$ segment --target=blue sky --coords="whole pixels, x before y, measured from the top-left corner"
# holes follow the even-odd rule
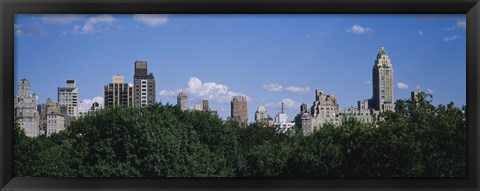
[[[322,89],[325,93],[335,95],[342,109],[356,105],[357,100],[372,98],[371,72],[378,50],[384,45],[394,67],[395,99],[404,99],[409,97],[411,91],[416,90],[433,93],[433,104],[447,104],[452,101],[459,105],[466,105],[466,35],[465,15],[17,15],[15,21],[15,81],[26,77],[31,83],[33,92],[37,94],[39,103],[44,103],[47,98],[57,99],[56,91],[58,86],[64,86],[67,79],[76,79],[80,98],[85,108],[94,101],[101,101],[103,96],[103,86],[112,81],[112,76],[117,74],[125,76],[126,82],[133,83],[134,61],[139,60],[148,60],[148,68],[155,76],[157,87],[157,100],[176,104],[176,96],[179,91],[187,91],[190,107],[204,99],[210,100],[210,107],[218,112],[223,119],[230,114],[230,97],[236,95],[248,95],[248,112],[250,121],[254,120],[254,113],[258,106],[265,105],[271,117],[280,111],[280,103],[285,102],[285,110],[290,120],[299,112],[299,104],[306,103],[309,108],[314,100],[315,89]]]

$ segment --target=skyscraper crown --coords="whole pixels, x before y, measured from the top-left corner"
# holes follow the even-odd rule
[[[388,55],[385,50],[383,46],[381,46],[381,48],[377,55],[378,56],[384,55]]]

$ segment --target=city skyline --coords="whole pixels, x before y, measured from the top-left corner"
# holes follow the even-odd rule
[[[247,95],[248,120],[252,123],[257,106],[265,106],[271,117],[280,111],[280,103],[285,102],[285,111],[291,121],[299,111],[302,102],[311,107],[316,88],[335,95],[342,109],[356,105],[358,101],[372,98],[371,71],[378,49],[383,45],[388,53],[395,71],[395,99],[408,99],[412,90],[424,91],[434,95],[434,104],[447,104],[453,100],[457,106],[465,105],[465,19],[464,15],[440,16],[354,16],[350,15],[306,16],[257,16],[235,15],[223,16],[201,15],[60,15],[17,16],[15,23],[16,82],[24,77],[30,81],[33,92],[39,96],[38,103],[43,103],[49,97],[56,101],[56,89],[70,79],[76,80],[79,91],[79,101],[85,103],[97,97],[103,97],[103,86],[111,82],[112,75],[125,75],[125,83],[133,83],[133,63],[138,60],[148,61],[149,72],[155,74],[157,102],[176,104],[177,96],[180,91],[185,91],[188,97],[189,108],[205,99],[210,101],[210,108],[216,110],[223,119],[230,115],[230,101],[234,95]],[[45,76],[45,70],[56,71]]]

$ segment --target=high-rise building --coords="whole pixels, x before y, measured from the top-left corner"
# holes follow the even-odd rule
[[[311,107],[311,114],[314,118],[315,117],[319,116],[320,118],[325,119],[335,118],[336,116],[339,112],[339,108],[336,97],[333,95],[325,95],[323,91],[318,89],[317,89],[315,93],[315,98],[316,98]]]
[[[18,89],[18,94],[15,98],[14,103],[14,116],[18,123],[21,128],[23,128],[27,136],[32,137],[39,136],[40,132],[39,131],[39,118],[37,110],[36,98],[36,94],[31,94],[30,89],[30,85],[29,81],[25,79],[21,79],[17,87]]]
[[[362,110],[367,110],[371,109],[369,107],[369,100],[367,99],[363,99],[365,100],[358,101],[357,104],[358,104],[357,109],[361,111]]]
[[[288,119],[287,113],[286,115],[283,110],[284,110],[284,104],[282,101],[281,106],[281,112],[278,113],[275,118],[275,124],[285,123],[289,122],[287,121]]]
[[[202,100],[202,111],[206,112],[210,111],[209,104],[208,100]]]
[[[393,77],[394,79],[393,72],[393,67],[390,60],[388,55],[385,50],[383,45],[377,55],[374,66],[373,65],[372,75],[373,95],[372,104],[373,104],[372,108],[381,112],[386,111],[394,111],[394,96],[393,92],[394,84]]]
[[[268,124],[268,123],[270,120],[271,119],[265,107],[263,106],[259,106],[256,111],[255,114],[255,122],[264,124]]]
[[[78,88],[76,87],[75,80],[67,80],[66,83],[66,87],[58,87],[58,100],[57,100],[61,106],[66,106],[68,116],[75,118],[79,116],[78,105]]]
[[[302,103],[300,107],[300,112],[301,114],[306,113],[308,113],[308,108],[306,104]]]
[[[418,91],[412,91],[411,94],[411,100],[414,101],[418,101],[418,97],[420,94],[420,92]]]
[[[244,124],[248,123],[247,106],[247,101],[245,96],[234,96],[231,102],[231,120],[236,121],[240,123],[244,123]]]
[[[188,109],[188,97],[184,92],[180,92],[177,97],[177,104],[183,112],[184,111]]]
[[[112,77],[112,83],[110,83],[104,86],[104,103],[105,107],[132,107],[133,105],[133,88],[130,84],[126,83],[124,83],[124,77],[119,75],[117,75]]]
[[[89,111],[89,112],[93,112],[99,110],[100,108],[100,104],[98,102],[94,102],[93,104],[92,102],[92,105]]]
[[[134,106],[137,107],[141,107],[145,106],[154,105],[156,102],[156,85],[153,73],[148,73],[147,62],[145,61],[135,61],[134,86]]]
[[[275,117],[274,123],[273,126],[277,131],[284,133],[291,129],[295,124],[295,123],[288,121],[288,117],[286,113],[284,113],[284,104],[282,101],[281,108],[281,112],[278,113]]]

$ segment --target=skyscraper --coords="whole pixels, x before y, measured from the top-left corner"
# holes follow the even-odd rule
[[[184,111],[188,109],[188,97],[184,92],[180,92],[177,97],[177,104],[183,112]]]
[[[57,100],[61,106],[66,106],[67,112],[66,112],[68,116],[75,118],[79,116],[78,105],[78,88],[76,87],[75,80],[67,80],[66,83],[66,87],[58,87],[58,100]]]
[[[112,83],[110,83],[104,86],[104,101],[105,107],[129,107],[133,106],[133,88],[130,84],[126,83],[124,83],[124,77],[119,75],[117,75],[112,77]]]
[[[258,106],[258,107],[255,113],[255,122],[259,123],[266,124],[269,122],[270,118],[270,117],[265,107],[266,106]]]
[[[231,102],[231,120],[246,124],[248,122],[247,113],[247,101],[245,96],[234,96]]]
[[[135,61],[134,86],[134,103],[135,107],[141,107],[145,106],[154,105],[156,102],[156,92],[155,94],[156,88],[155,80],[153,74],[154,73],[148,73],[147,62],[145,61]]]
[[[35,137],[39,135],[39,117],[38,113],[36,109],[37,106],[36,101],[36,94],[31,94],[30,89],[30,85],[29,81],[25,79],[21,79],[17,87],[18,89],[18,94],[15,98],[14,103],[14,116],[18,123],[21,128],[23,128],[27,136],[31,137]]]
[[[208,100],[202,100],[202,111],[206,112],[210,111],[209,104]]]
[[[381,112],[386,111],[394,111],[394,97],[393,90],[394,86],[393,77],[393,67],[390,60],[388,55],[385,50],[383,45],[377,55],[374,66],[373,65],[372,75],[373,95],[372,104],[373,104],[372,108]]]

